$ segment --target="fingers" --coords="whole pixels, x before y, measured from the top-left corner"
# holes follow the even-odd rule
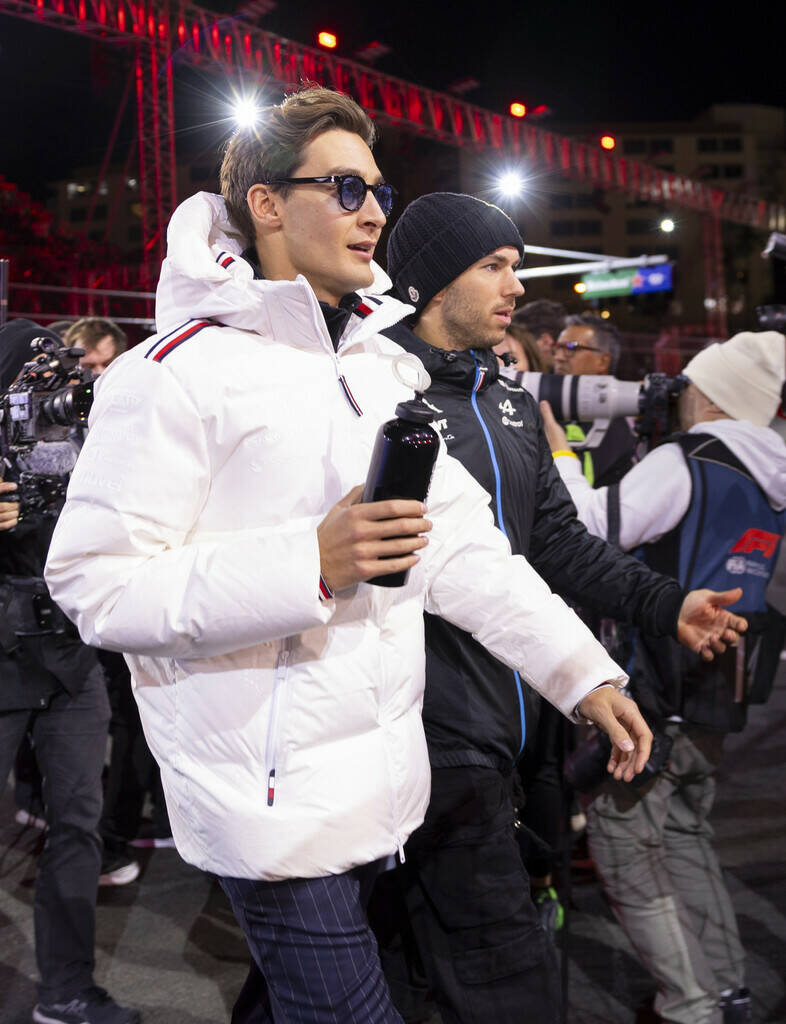
[[[549,425],[554,424],[556,425],[556,420],[554,416],[553,411],[549,402],[545,400],[539,402],[539,407],[544,423],[548,422]]]
[[[373,521],[407,518],[421,518],[427,510],[425,504],[417,500],[397,499],[391,499],[383,501],[366,503],[362,506],[364,518]]]
[[[370,579],[379,576],[391,575],[398,572],[405,571],[413,567],[420,560],[418,555],[414,554],[405,557],[393,558],[387,558],[383,560],[372,561],[365,563],[359,563],[359,567],[363,574],[363,578]]]
[[[741,599],[743,593],[742,588],[737,588],[721,592],[708,591],[708,598],[712,604],[723,607],[733,604]]]
[[[364,545],[360,545],[356,548],[358,560],[372,562],[402,555],[409,555],[429,544],[427,538],[416,535],[408,537],[396,537],[385,540],[375,540]]]
[[[0,504],[0,531],[5,531],[13,529],[17,525],[19,518],[19,506],[18,502],[4,502]],[[17,486],[11,483],[6,489],[13,489]]]
[[[652,734],[634,703],[635,711],[630,713],[625,721],[626,715],[618,715],[613,734],[609,732],[612,743],[612,750],[609,770],[613,772],[615,778],[629,782],[642,771],[650,757],[652,741]]]
[[[615,690],[607,687],[590,692],[578,709],[608,734],[612,744],[612,750],[607,767],[617,780],[631,781],[646,765],[651,752],[652,734],[635,703]]]
[[[733,615],[732,613],[727,613],[726,628],[728,632],[732,630],[739,634],[746,632],[748,628],[748,623],[746,619],[740,616]],[[736,636],[735,640],[739,638]]]
[[[0,493],[6,493],[16,491],[18,485],[14,482],[5,482],[0,479]]]

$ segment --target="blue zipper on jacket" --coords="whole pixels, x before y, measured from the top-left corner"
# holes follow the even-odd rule
[[[495,478],[495,497],[499,527],[504,536],[510,541],[504,521],[502,505],[501,482],[501,475],[499,465],[491,436],[479,410],[476,396],[482,384],[486,372],[485,367],[481,367],[473,350],[469,350],[476,365],[476,373],[471,396],[471,405],[483,432],[491,460]],[[514,675],[519,703],[521,728],[521,745],[517,756],[520,756],[523,750],[526,736],[526,719],[522,685],[518,671],[514,670]]]

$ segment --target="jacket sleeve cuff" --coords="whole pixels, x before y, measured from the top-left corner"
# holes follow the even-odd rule
[[[675,581],[673,586],[664,593],[659,600],[656,612],[656,631],[653,635],[678,639],[678,623],[680,611],[685,597],[685,593],[680,585]]]

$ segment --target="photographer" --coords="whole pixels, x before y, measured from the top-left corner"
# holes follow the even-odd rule
[[[51,600],[41,575],[56,517],[30,512],[19,522],[19,504],[6,500],[0,502],[0,769],[0,785],[6,785],[20,741],[29,732],[42,778],[47,834],[39,865],[34,908],[36,957],[41,979],[32,1021],[98,1024],[136,1024],[139,1013],[119,1006],[93,982],[95,906],[101,851],[97,829],[101,811],[101,775],[106,748],[109,710],[103,675],[94,652],[80,642],[76,633]],[[59,341],[56,335],[27,320],[16,320],[0,331],[0,391],[4,394],[31,356],[30,341],[41,336]],[[4,482],[0,487],[5,500],[17,490],[16,483]]]
[[[625,785],[606,785],[587,811],[591,851],[618,919],[659,986],[654,1007],[664,1020],[689,1024],[733,1024],[751,1020],[751,998],[744,986],[744,957],[732,906],[711,841],[712,831],[708,821],[714,798],[714,776],[721,759],[724,733],[744,728],[747,703],[766,699],[773,680],[784,635],[784,619],[767,604],[766,588],[773,574],[786,517],[786,444],[769,425],[779,406],[786,370],[785,338],[776,332],[741,333],[724,344],[713,344],[691,360],[683,372],[690,382],[679,398],[678,411],[683,431],[650,453],[621,481],[618,496],[589,488],[576,459],[565,453],[565,438],[545,402],[542,407],[554,458],[584,521],[592,532],[606,537],[610,507],[618,507],[620,547],[629,551],[642,545],[644,563],[677,578],[684,587],[742,588],[733,608],[749,618],[749,632],[739,647],[707,666],[666,639],[654,644],[642,636],[637,641],[631,677],[631,690],[652,726],[673,744],[666,768],[638,790]]]
[[[127,349],[128,342],[125,332],[111,319],[100,317],[83,317],[72,324],[62,336],[66,345],[79,347],[85,350],[80,360],[80,366],[91,370],[95,376],[99,375],[121,354]]]
[[[554,372],[559,375],[602,375],[615,374],[620,354],[619,330],[611,322],[589,314],[567,316],[564,328],[554,345]],[[582,469],[591,486],[602,487],[616,482],[632,467],[635,448],[635,438],[625,417],[614,417],[610,422],[600,444],[595,448],[585,448],[582,454]],[[570,422],[565,427],[567,442],[583,442],[592,425],[588,422]]]

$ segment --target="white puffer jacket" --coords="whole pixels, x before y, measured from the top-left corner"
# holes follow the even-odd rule
[[[220,875],[274,879],[337,873],[396,851],[422,820],[429,796],[429,769],[420,715],[424,675],[423,606],[470,631],[567,714],[598,682],[626,679],[578,619],[520,557],[513,558],[488,509],[488,497],[459,464],[441,451],[428,502],[434,528],[423,558],[401,590],[361,584],[321,602],[316,527],[333,505],[365,476],[377,427],[408,394],[391,372],[398,347],[377,333],[410,311],[395,299],[369,300],[370,316],[353,316],[335,353],[314,293],[303,277],[291,282],[254,281],[218,197],[201,194],[181,205],[172,220],[157,306],[160,334],[121,357],[100,379],[87,437],[51,547],[46,576],[51,591],[88,643],[126,652],[149,746],[159,761],[176,845],[185,860]],[[363,414],[355,412],[339,379],[344,379]],[[224,326],[199,326],[207,316]]]

